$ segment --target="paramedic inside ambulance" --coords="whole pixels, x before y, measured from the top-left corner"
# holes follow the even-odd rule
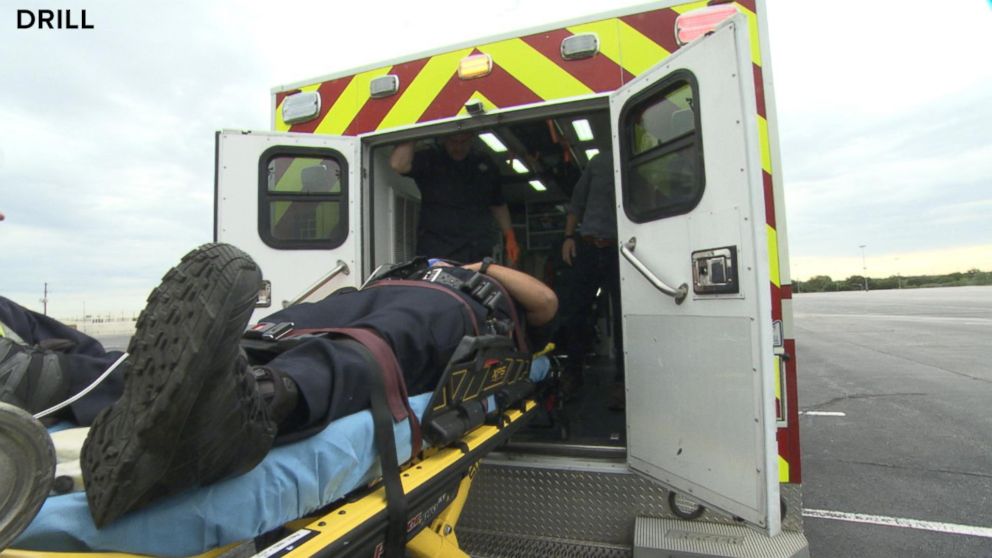
[[[558,301],[551,289],[525,273],[486,260],[461,267],[415,259],[401,282],[384,277],[359,290],[332,294],[319,302],[295,304],[263,319],[259,324],[288,325],[288,346],[253,348],[246,328],[262,284],[262,272],[249,256],[230,244],[207,244],[193,251],[167,273],[137,320],[123,371],[66,408],[60,418],[90,426],[80,457],[89,510],[98,528],[159,498],[245,473],[260,463],[273,444],[288,443],[320,432],[334,419],[369,408],[373,390],[370,367],[382,371],[385,384],[394,384],[396,399],[433,391],[454,352],[466,336],[499,335],[512,337],[519,352],[544,345],[547,339],[542,327],[554,318]],[[105,351],[96,340],[0,296],[0,401],[36,414],[79,392],[122,355]],[[0,446],[1,465],[11,449]],[[477,296],[472,284],[487,296]]]
[[[519,249],[511,223],[509,211],[502,194],[499,169],[490,158],[471,149],[476,136],[466,132],[458,132],[438,139],[439,147],[417,150],[413,141],[397,145],[390,156],[390,166],[398,174],[412,178],[421,194],[421,205],[417,235],[416,254],[424,256],[445,258],[462,262],[480,261],[483,257],[492,256],[496,242],[493,221],[497,225],[503,236],[507,260],[514,266],[519,258]]]

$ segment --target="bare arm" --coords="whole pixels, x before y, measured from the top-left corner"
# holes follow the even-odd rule
[[[507,204],[496,206],[490,206],[492,214],[497,224],[504,235],[512,233],[512,227],[510,215]]]
[[[389,164],[392,169],[399,174],[404,175],[410,172],[412,168],[412,164],[414,152],[414,142],[406,142],[396,146],[390,156]]]
[[[575,234],[578,222],[578,217],[571,211],[567,214],[564,234],[565,238],[562,244],[562,258],[565,263],[571,266],[576,254],[576,243]]]
[[[557,312],[558,300],[554,292],[539,280],[525,273],[501,265],[491,264],[487,270],[487,275],[491,276],[502,284],[507,290],[513,299],[520,303],[525,311],[528,324],[538,326],[543,325],[551,321]],[[465,265],[464,268],[478,271],[481,266],[481,262]]]

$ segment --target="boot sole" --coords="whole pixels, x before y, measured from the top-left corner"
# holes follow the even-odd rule
[[[251,315],[261,281],[260,271],[251,258],[232,245],[204,245],[187,254],[179,264],[165,275],[160,285],[149,296],[147,306],[139,317],[129,348],[131,365],[124,375],[125,386],[122,398],[96,416],[82,450],[81,463],[91,513],[97,526],[101,526],[161,495],[178,491],[168,473],[191,409],[208,378],[224,371],[238,356],[238,341]]]

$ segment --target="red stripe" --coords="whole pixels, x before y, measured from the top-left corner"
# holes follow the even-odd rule
[[[766,223],[771,227],[776,228],[775,208],[772,175],[768,172],[763,170],[762,174],[764,194],[764,199],[766,219]]]
[[[675,21],[679,14],[672,9],[662,9],[649,12],[621,17],[620,19],[644,35],[670,52],[676,51],[679,47],[675,37]]]
[[[558,29],[550,32],[532,35],[520,38],[526,43],[573,76],[595,92],[603,92],[615,90],[625,82],[634,78],[631,74],[602,54],[598,54],[590,58],[579,60],[564,60],[561,56],[560,48],[562,40],[573,34],[565,29]]]
[[[399,89],[397,93],[388,97],[377,99],[369,98],[346,129],[343,135],[355,135],[375,130],[430,59],[429,57],[393,66],[389,73],[397,75],[399,79]]]
[[[321,105],[318,117],[308,121],[292,125],[289,131],[294,132],[309,133],[313,133],[316,128],[353,78],[355,76],[349,76],[339,79],[322,83],[317,90],[321,99]]]
[[[764,118],[767,118],[766,113],[765,94],[764,93],[762,68],[756,64],[753,64],[753,69],[757,107],[757,111],[758,115]]]
[[[786,392],[788,423],[788,427],[778,429],[777,436],[779,455],[785,459],[790,465],[790,483],[801,484],[802,480],[801,453],[800,449],[798,395],[796,369],[797,371],[795,339],[784,339],[784,351],[790,357],[785,362]]]
[[[488,99],[497,107],[502,108],[538,102],[542,99],[495,63],[492,73],[486,77],[470,80],[461,80],[455,73],[417,121],[422,122],[455,116],[474,92],[478,91]]]
[[[753,13],[756,13],[756,4],[754,0],[738,0],[734,3],[738,4]],[[727,0],[711,0],[707,5],[714,5],[728,3]]]
[[[793,297],[792,284],[786,284],[781,286],[781,298],[784,300],[791,300]]]
[[[782,320],[783,313],[782,310],[782,296],[781,289],[772,283],[770,283],[771,296],[772,316],[773,321],[778,321]]]

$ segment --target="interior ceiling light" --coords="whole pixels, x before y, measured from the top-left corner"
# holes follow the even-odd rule
[[[585,152],[587,159],[591,160],[592,158],[600,153],[600,150],[596,148],[590,148],[585,150]]]
[[[594,136],[588,120],[584,119],[573,120],[572,124],[577,136],[580,141],[589,141],[594,139]]]
[[[479,138],[491,149],[495,152],[500,153],[506,152],[507,148],[499,139],[495,134],[488,132],[479,135]]]
[[[512,168],[518,173],[523,174],[529,172],[527,167],[518,159],[514,158],[510,163]]]
[[[531,187],[535,190],[539,192],[543,192],[547,189],[543,183],[539,180],[530,180],[529,183]]]

